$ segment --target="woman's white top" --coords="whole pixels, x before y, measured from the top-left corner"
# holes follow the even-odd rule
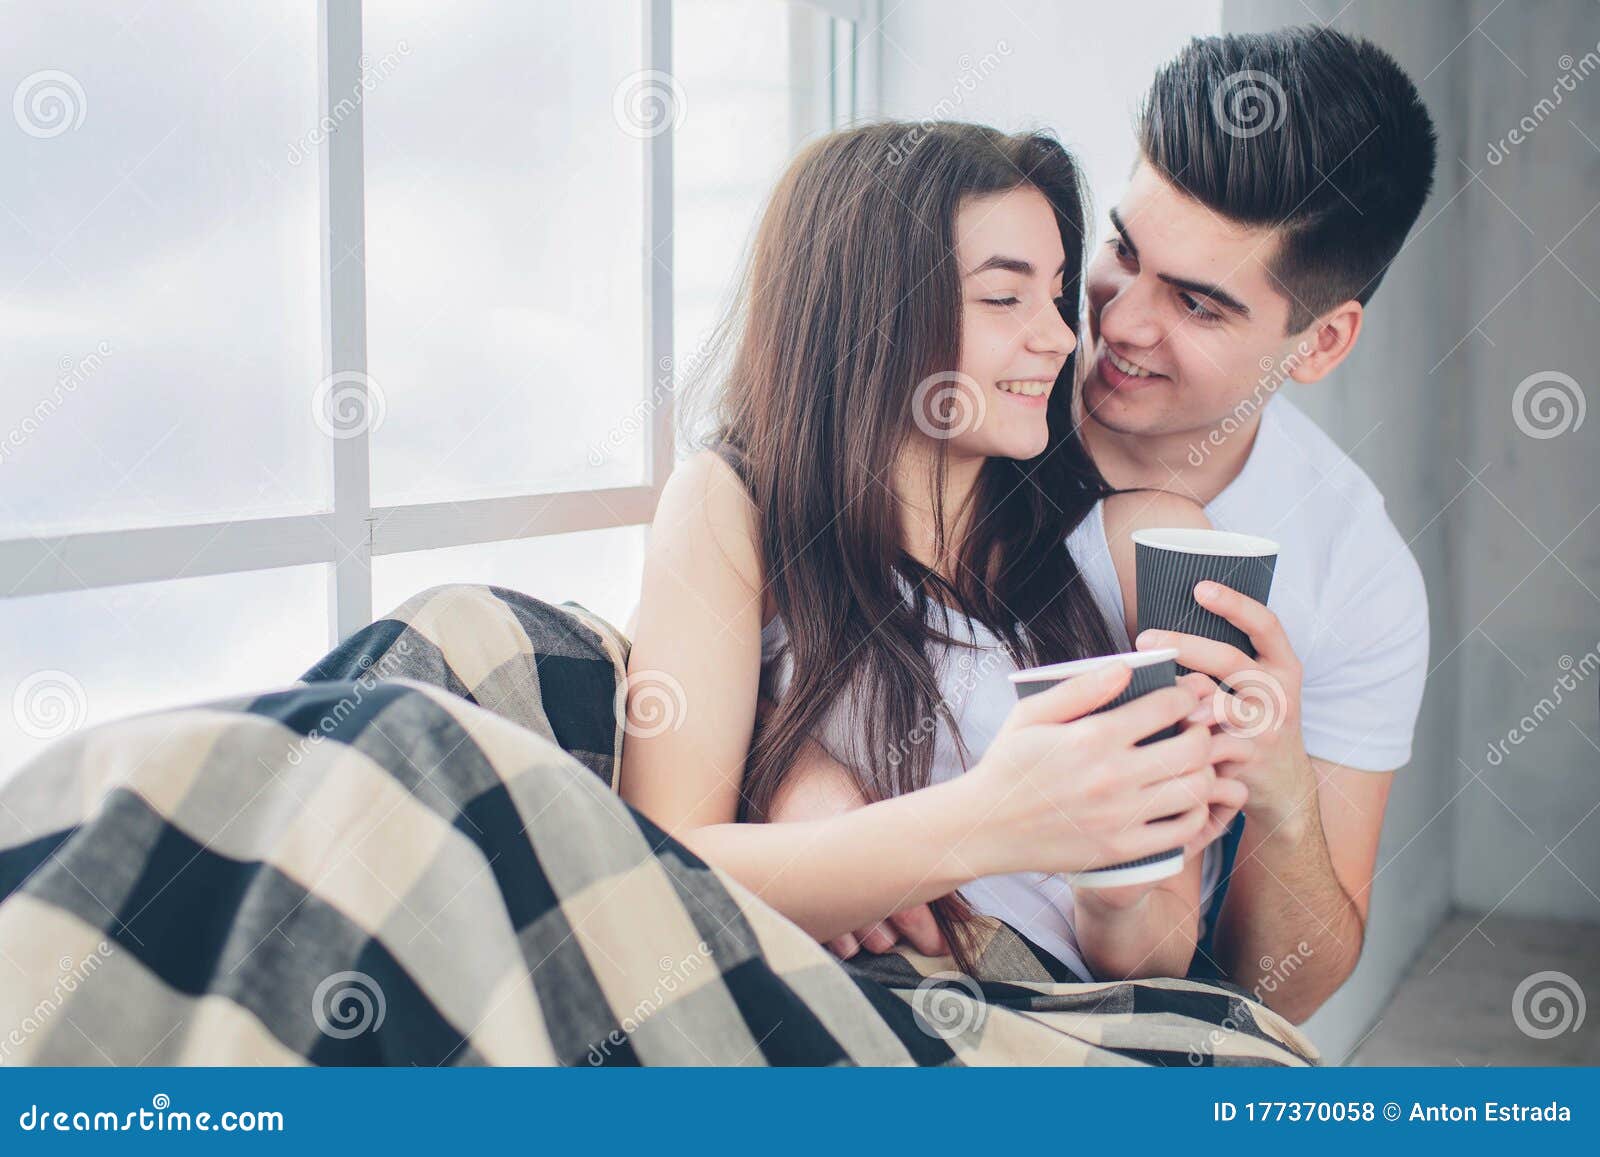
[[[944,700],[974,763],[984,753],[1018,699],[1007,676],[1018,669],[1001,642],[985,625],[930,603],[931,620],[953,638],[972,640],[973,648],[933,644],[930,654]],[[976,911],[1004,920],[1087,981],[1095,979],[1083,959],[1075,936],[1073,891],[1063,877],[1038,871],[980,878],[960,890]],[[862,752],[863,728],[853,723],[850,696],[841,694],[827,715],[817,739],[832,756],[849,766],[894,762],[916,743],[934,742],[931,783],[947,781],[967,770],[944,720],[931,721],[922,732],[902,738],[899,751]],[[1119,646],[1126,648],[1127,636],[1121,589],[1106,539],[1102,503],[1097,503],[1066,541],[1070,554]],[[775,617],[761,631],[763,677],[775,699],[786,693],[793,673],[789,655],[777,656],[788,636],[781,618]],[[1202,876],[1202,914],[1220,875],[1219,845],[1214,844],[1205,852]]]

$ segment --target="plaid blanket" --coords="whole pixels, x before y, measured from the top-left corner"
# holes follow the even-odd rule
[[[451,586],[423,592],[322,660],[301,685],[113,722],[60,740],[0,790],[0,1064],[838,1064],[1293,1065],[1316,1061],[1315,1048],[1289,1023],[1229,984],[1180,979],[1093,984],[1063,982],[1060,967],[1004,923],[986,921],[976,976],[908,949],[842,964],[756,896],[673,841],[612,791],[622,736],[614,707],[627,645],[613,629],[577,607],[556,608],[499,587]]]

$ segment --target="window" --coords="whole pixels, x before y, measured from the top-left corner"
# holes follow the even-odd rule
[[[0,620],[7,642],[0,687],[14,708],[0,731],[0,775],[50,738],[30,702],[64,701],[73,724],[290,681],[331,644],[422,587],[445,581],[491,581],[586,605],[620,621],[632,611],[648,521],[673,461],[673,391],[718,314],[767,189],[799,142],[874,108],[876,0],[638,0],[608,4],[310,0],[212,5],[199,0],[161,0],[126,11],[69,0],[12,13],[0,51],[15,114],[0,135],[0,330]]]
[[[398,64],[365,100],[368,364],[372,382],[385,396],[385,418],[371,430],[372,496],[381,505],[641,485],[646,481],[647,447],[642,432],[634,432],[596,467],[587,454],[639,394],[646,333],[640,323],[648,150],[614,122],[612,90],[642,62],[643,24],[634,5],[563,0],[511,7],[497,0],[468,0],[447,5],[375,3],[366,7],[363,34],[369,60],[382,53]]]
[[[0,778],[59,737],[86,724],[181,703],[205,702],[292,682],[313,664],[326,637],[328,589],[325,566],[313,565],[96,588],[0,601],[0,686],[6,695],[0,718]]]
[[[26,5],[8,14],[0,57],[10,114],[0,121],[0,539],[313,512],[329,505],[331,475],[324,446],[308,420],[304,384],[321,378],[317,165],[286,163],[285,147],[317,120],[317,35],[314,3],[220,6],[163,3],[119,28],[98,4]],[[8,565],[2,594],[22,576]]]

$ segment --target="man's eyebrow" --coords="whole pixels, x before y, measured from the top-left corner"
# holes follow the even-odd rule
[[[1206,298],[1242,318],[1249,318],[1251,311],[1246,305],[1216,285],[1167,274],[1157,274],[1159,279],[1175,287]]]
[[[1036,267],[1028,260],[996,254],[992,256],[967,273],[968,277],[991,270],[999,270],[1031,277],[1036,273]],[[1064,259],[1056,274],[1064,273],[1068,261]]]
[[[1214,284],[1160,272],[1157,277],[1164,282],[1173,286],[1209,299],[1225,309],[1243,318],[1252,316],[1249,307],[1219,286]],[[1137,258],[1139,252],[1116,209],[1112,208],[1109,213],[1111,221],[1122,241],[1132,255]]]
[[[1109,210],[1110,221],[1120,237],[1123,243],[1134,257],[1138,257],[1138,250],[1127,230],[1126,226],[1115,207]]]

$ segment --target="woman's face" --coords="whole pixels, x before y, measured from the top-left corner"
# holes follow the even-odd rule
[[[1059,310],[1065,256],[1055,213],[1042,193],[1031,187],[967,199],[957,212],[956,255],[961,276],[962,335],[958,373],[941,375],[918,386],[916,421],[923,434],[947,440],[952,457],[1029,459],[1045,451],[1049,439],[1045,404],[1077,340]]]

